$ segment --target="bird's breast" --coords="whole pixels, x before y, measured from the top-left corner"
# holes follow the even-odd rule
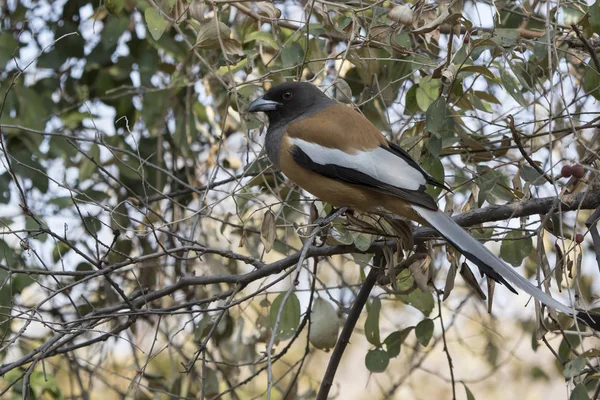
[[[372,211],[378,204],[374,199],[382,195],[369,190],[328,178],[305,168],[298,164],[293,157],[293,150],[294,146],[288,135],[284,134],[282,137],[278,156],[280,169],[289,179],[308,192],[312,194],[321,200],[338,207],[347,206],[360,211]]]
[[[270,126],[267,132],[265,139],[265,151],[268,158],[273,163],[275,167],[280,168],[280,157],[283,138],[286,132],[286,126],[277,127],[279,126]]]

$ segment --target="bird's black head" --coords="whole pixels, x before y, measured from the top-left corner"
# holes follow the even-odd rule
[[[269,119],[270,125],[283,123],[284,124],[289,123],[299,118],[312,115],[334,102],[315,86],[306,82],[287,82],[275,86],[269,90],[262,96],[253,101],[248,108],[248,112],[256,112],[261,111],[266,113]]]

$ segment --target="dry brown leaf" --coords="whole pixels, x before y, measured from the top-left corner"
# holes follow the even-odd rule
[[[227,54],[231,55],[235,55],[241,58],[245,56],[245,54],[240,43],[236,40],[227,38],[222,40],[223,45],[223,49]]]
[[[391,9],[388,14],[388,18],[397,23],[403,25],[412,25],[414,19],[414,15],[413,10],[409,7],[405,5],[398,5]]]
[[[281,11],[275,7],[272,3],[264,1],[260,2],[256,2],[255,4],[259,11],[258,14],[266,16],[271,19],[276,19],[280,18],[281,14]]]
[[[340,102],[348,104],[352,102],[352,91],[349,85],[344,79],[338,78],[334,84],[335,92],[335,99]]]
[[[218,23],[218,28],[215,19],[211,19],[198,25],[195,47],[200,48],[216,48],[220,47],[219,36],[219,32],[222,40],[230,39],[229,38],[231,31],[227,25],[221,22]]]
[[[463,262],[460,271],[461,275],[467,284],[473,291],[481,300],[486,300],[486,296],[479,285],[475,277],[470,269],[467,264]]]
[[[492,312],[493,301],[493,297],[495,289],[496,282],[492,279],[488,277],[485,278],[487,278],[488,288],[488,303],[487,310],[490,315]]]
[[[450,12],[446,9],[440,13],[440,15],[433,20],[418,28],[411,30],[415,34],[425,34],[433,31],[436,29],[450,17]]]
[[[260,239],[264,246],[267,253],[271,252],[276,236],[276,232],[275,215],[271,210],[267,210],[263,217],[263,221],[261,226]]]
[[[428,292],[429,272],[428,273],[431,262],[431,259],[428,255],[424,258],[414,262],[409,265],[409,269],[416,283],[418,288],[424,292]]]
[[[454,253],[447,253],[451,259],[451,263],[446,279],[443,296],[442,300],[446,300],[448,298],[454,287],[455,280],[456,274],[458,267]]]

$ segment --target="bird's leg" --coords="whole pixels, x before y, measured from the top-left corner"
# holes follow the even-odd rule
[[[315,219],[312,224],[315,226],[323,226],[330,223],[331,222],[336,218],[340,216],[346,212],[352,212],[352,210],[349,210],[347,207],[337,208],[331,205],[332,209],[325,217]]]

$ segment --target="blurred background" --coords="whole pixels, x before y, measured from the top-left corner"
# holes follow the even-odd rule
[[[600,1],[455,1],[451,2],[370,0],[326,1],[148,0],[0,1],[0,397],[11,399],[315,399],[337,339],[366,277],[374,267],[380,272],[337,370],[328,398],[349,399],[587,399],[599,396],[598,334],[564,316],[550,315],[527,297],[490,284],[451,247],[402,221],[392,222],[354,213],[340,213],[315,226],[334,211],[288,181],[263,155],[265,116],[245,113],[249,103],[274,84],[294,80],[310,80],[338,101],[362,112],[392,141],[407,150],[430,173],[454,190],[427,189],[445,212],[458,215],[491,250],[558,299],[577,308],[593,308],[599,293],[600,236],[595,225],[600,213],[600,117]]]

